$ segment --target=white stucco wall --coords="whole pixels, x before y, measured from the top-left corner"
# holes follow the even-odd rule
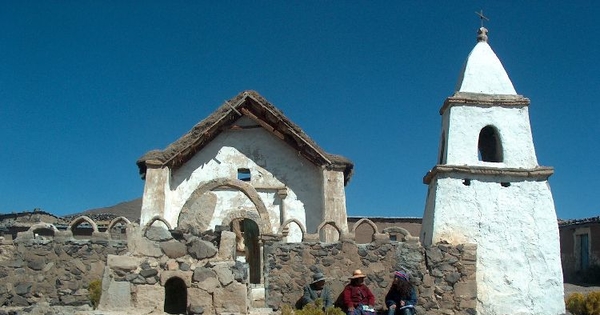
[[[240,130],[228,130],[221,133],[182,167],[172,172],[169,184],[165,186],[164,199],[164,218],[175,228],[182,207],[197,188],[216,178],[237,179],[239,168],[248,168],[251,173],[251,184],[256,190],[267,209],[272,230],[268,233],[276,233],[282,223],[281,212],[281,201],[276,191],[286,188],[285,207],[286,219],[294,218],[303,223],[308,233],[313,233],[323,218],[323,170],[307,160],[282,141],[262,128],[257,127]],[[227,213],[233,210],[257,211],[255,207],[247,196],[238,190],[227,188],[220,188],[212,191],[217,197],[217,205],[210,223],[210,228],[222,223]],[[257,125],[245,117],[235,123],[239,125],[253,126]],[[153,210],[143,207],[142,220],[151,218]],[[146,195],[146,191],[152,193],[153,189],[145,189],[144,201],[156,199],[150,194]],[[288,241],[299,241],[302,235],[289,235]],[[299,234],[300,230],[292,227],[291,232]]]
[[[426,203],[421,226],[420,237],[421,243],[425,245],[429,245],[433,244],[433,240],[432,231],[433,231],[435,203],[437,178],[434,178],[430,184],[428,185],[428,189],[426,199]]]
[[[434,182],[434,192],[429,193],[433,198],[428,201],[422,235],[431,235],[430,242],[435,243],[444,240],[453,244],[468,243],[476,243],[478,247],[477,254],[477,270],[478,314],[564,314],[562,275],[557,220],[552,196],[547,181],[511,181],[510,187],[501,187],[499,178],[487,178],[485,182],[480,178],[472,179],[469,186],[463,185],[462,178],[443,177]]]
[[[517,168],[532,168],[537,166],[537,160],[534,147],[527,106],[506,108],[500,107],[453,106],[444,112],[442,120],[446,140],[444,164],[453,165],[487,166]],[[489,125],[493,126],[498,130],[503,148],[504,161],[500,163],[494,163],[479,161],[478,154],[478,142],[480,130]]]

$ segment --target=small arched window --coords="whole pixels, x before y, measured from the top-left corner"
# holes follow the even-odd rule
[[[478,146],[479,160],[487,162],[503,162],[503,148],[500,136],[497,129],[489,124],[481,130],[479,134]]]

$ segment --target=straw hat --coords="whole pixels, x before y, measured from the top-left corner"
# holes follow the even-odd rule
[[[367,276],[359,269],[358,269],[354,271],[352,276],[348,278],[351,279],[364,278]]]

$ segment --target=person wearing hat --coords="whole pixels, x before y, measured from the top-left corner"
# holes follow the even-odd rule
[[[304,287],[304,291],[302,299],[302,307],[310,303],[314,303],[317,299],[321,299],[323,303],[323,308],[325,309],[333,305],[332,297],[330,288],[325,285],[326,279],[321,272],[315,272],[312,278],[312,282]]]
[[[360,269],[356,269],[351,277],[349,277],[350,283],[346,285],[342,293],[345,308],[347,315],[368,315],[375,314],[374,310],[375,298],[371,291],[364,283],[364,279],[366,276]]]
[[[394,279],[392,285],[385,298],[385,302],[388,309],[388,315],[411,315],[415,314],[415,306],[417,302],[417,295],[414,286],[410,283],[408,274],[402,271],[394,271]]]

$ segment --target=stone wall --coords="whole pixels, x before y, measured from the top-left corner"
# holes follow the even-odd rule
[[[147,312],[168,310],[174,314],[246,314],[249,308],[248,293],[248,265],[234,261],[235,237],[234,232],[224,231],[216,234],[209,231],[201,235],[181,234],[176,240],[166,229],[152,228],[145,231],[131,225],[128,229],[129,253],[120,256],[109,255],[103,281],[103,291],[99,309],[108,311],[141,310]]]
[[[474,245],[458,245],[438,244],[425,248],[405,230],[401,229],[380,233],[377,229],[370,244],[356,244],[353,233],[341,233],[338,243],[319,242],[319,234],[305,234],[303,243],[285,243],[281,235],[262,235],[263,284],[250,284],[248,265],[235,260],[236,234],[225,230],[217,232],[208,231],[200,235],[182,234],[160,227],[162,220],[158,217],[155,223],[142,228],[134,224],[127,225],[127,240],[112,240],[109,233],[92,233],[90,239],[77,239],[68,231],[54,231],[47,237],[35,234],[36,229],[20,234],[15,240],[0,242],[0,306],[25,306],[38,304],[73,306],[90,304],[87,288],[91,281],[102,279],[102,296],[99,308],[106,311],[131,309],[153,311],[161,311],[168,307],[186,307],[187,314],[244,314],[254,307],[278,310],[285,304],[294,305],[302,293],[302,287],[309,282],[314,271],[322,271],[328,278],[329,283],[336,294],[341,292],[353,270],[360,269],[368,275],[366,282],[377,297],[377,308],[384,309],[384,296],[391,284],[393,271],[401,269],[408,271],[419,295],[418,311],[429,314],[474,314],[476,302],[475,264],[477,251]],[[403,235],[402,241],[390,241],[391,234]]]
[[[406,270],[411,276],[411,282],[416,286],[418,294],[418,314],[475,314],[476,302],[476,246],[471,244],[454,246],[446,244],[439,244],[424,248],[417,242],[401,242],[381,240],[368,244],[357,244],[352,240],[346,240],[340,242],[327,244],[318,242],[288,243],[270,241],[264,243],[266,300],[268,307],[279,309],[283,304],[294,305],[302,295],[302,287],[310,282],[312,273],[319,270],[324,273],[335,295],[334,299],[341,293],[354,269],[360,269],[368,275],[365,281],[376,297],[376,309],[384,310],[384,297],[392,282],[392,275],[395,270]]]
[[[50,239],[41,239],[26,235],[14,241],[2,240],[0,244],[0,306],[26,306],[43,302],[52,305],[90,305],[87,288],[90,282],[101,279],[106,265],[106,259],[109,254],[119,255],[127,252],[127,244],[123,241],[115,241],[100,237],[86,240],[75,239],[67,234],[64,238],[58,235]]]

